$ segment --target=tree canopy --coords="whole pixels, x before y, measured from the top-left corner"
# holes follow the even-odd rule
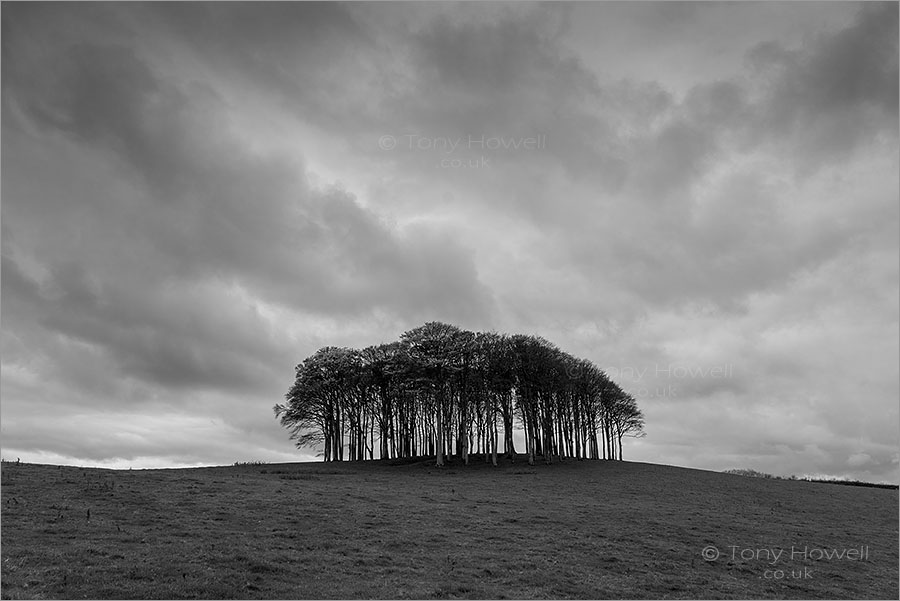
[[[547,463],[564,458],[587,459],[622,459],[622,437],[644,435],[644,419],[634,397],[624,391],[592,362],[572,356],[539,336],[473,332],[440,322],[430,322],[402,334],[399,341],[360,349],[324,347],[295,367],[295,381],[286,394],[284,403],[275,405],[274,413],[298,447],[319,448],[325,461],[431,457],[441,466],[449,455],[468,463],[473,454],[496,465],[499,454],[516,459],[514,432],[521,431],[529,464],[540,458]]]

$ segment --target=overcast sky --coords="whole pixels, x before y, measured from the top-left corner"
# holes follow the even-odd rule
[[[295,449],[271,412],[293,381],[293,366],[323,345],[365,346],[395,340],[406,330],[434,319],[474,330],[539,334],[572,354],[590,359],[635,395],[646,417],[646,439],[625,442],[625,459],[710,469],[749,468],[774,473],[897,481],[900,428],[898,229],[898,3],[667,3],[368,4],[2,4],[2,455],[7,460],[120,467],[171,466],[313,459]]]

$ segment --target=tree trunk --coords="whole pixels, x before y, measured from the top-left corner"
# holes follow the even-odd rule
[[[498,464],[498,460],[497,458],[498,452],[498,429],[497,425],[496,414],[491,421],[492,427],[491,425],[490,434],[491,438],[492,464],[495,468]]]
[[[530,418],[526,425],[526,445],[529,465],[534,465],[535,451],[535,444],[534,427]]]
[[[436,466],[441,467],[444,465],[443,451],[444,447],[444,432],[442,414],[442,403],[439,394],[436,404],[436,447],[435,451],[436,455]]]

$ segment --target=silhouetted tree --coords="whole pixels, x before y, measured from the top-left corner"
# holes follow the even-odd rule
[[[446,323],[430,322],[401,334],[400,340],[359,350],[335,347],[322,348],[295,367],[295,379],[282,404],[276,404],[273,410],[298,447],[321,447],[325,462],[345,459],[356,461],[375,458],[376,438],[379,458],[434,456],[437,466],[454,454],[467,464],[473,452],[485,460],[497,466],[501,423],[505,457],[515,460],[514,430],[517,422],[523,431],[529,465],[540,455],[545,462],[567,459],[621,459],[623,436],[643,436],[644,418],[635,401],[590,361],[574,357],[539,336],[470,332]]]

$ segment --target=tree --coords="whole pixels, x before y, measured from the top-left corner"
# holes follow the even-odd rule
[[[503,452],[510,461],[516,458],[514,435],[517,422],[523,430],[529,465],[540,455],[546,463],[567,459],[621,459],[623,436],[643,436],[644,418],[634,398],[623,391],[590,361],[574,357],[539,336],[474,333],[442,322],[430,322],[402,334],[399,341],[358,349],[324,347],[295,367],[295,381],[285,395],[285,402],[274,406],[275,415],[298,447],[320,447],[325,461],[342,461],[345,457],[354,462],[374,458],[377,446],[379,459],[433,455],[438,466],[444,465],[445,458],[455,454],[467,465],[473,453],[482,455],[483,460],[497,466],[501,423],[503,432]]]
[[[629,436],[639,438],[645,436],[644,427],[644,417],[637,405],[636,401],[633,396],[627,393],[623,393],[618,396],[616,404],[613,407],[610,418],[612,422],[617,444],[617,459],[622,460],[622,440],[623,436]]]
[[[451,439],[452,425],[453,397],[451,385],[453,375],[460,370],[460,347],[464,337],[462,330],[454,326],[438,322],[430,322],[404,333],[401,338],[410,357],[408,374],[431,398],[435,425],[434,434],[436,465],[443,466],[445,449],[449,446],[447,442]]]

